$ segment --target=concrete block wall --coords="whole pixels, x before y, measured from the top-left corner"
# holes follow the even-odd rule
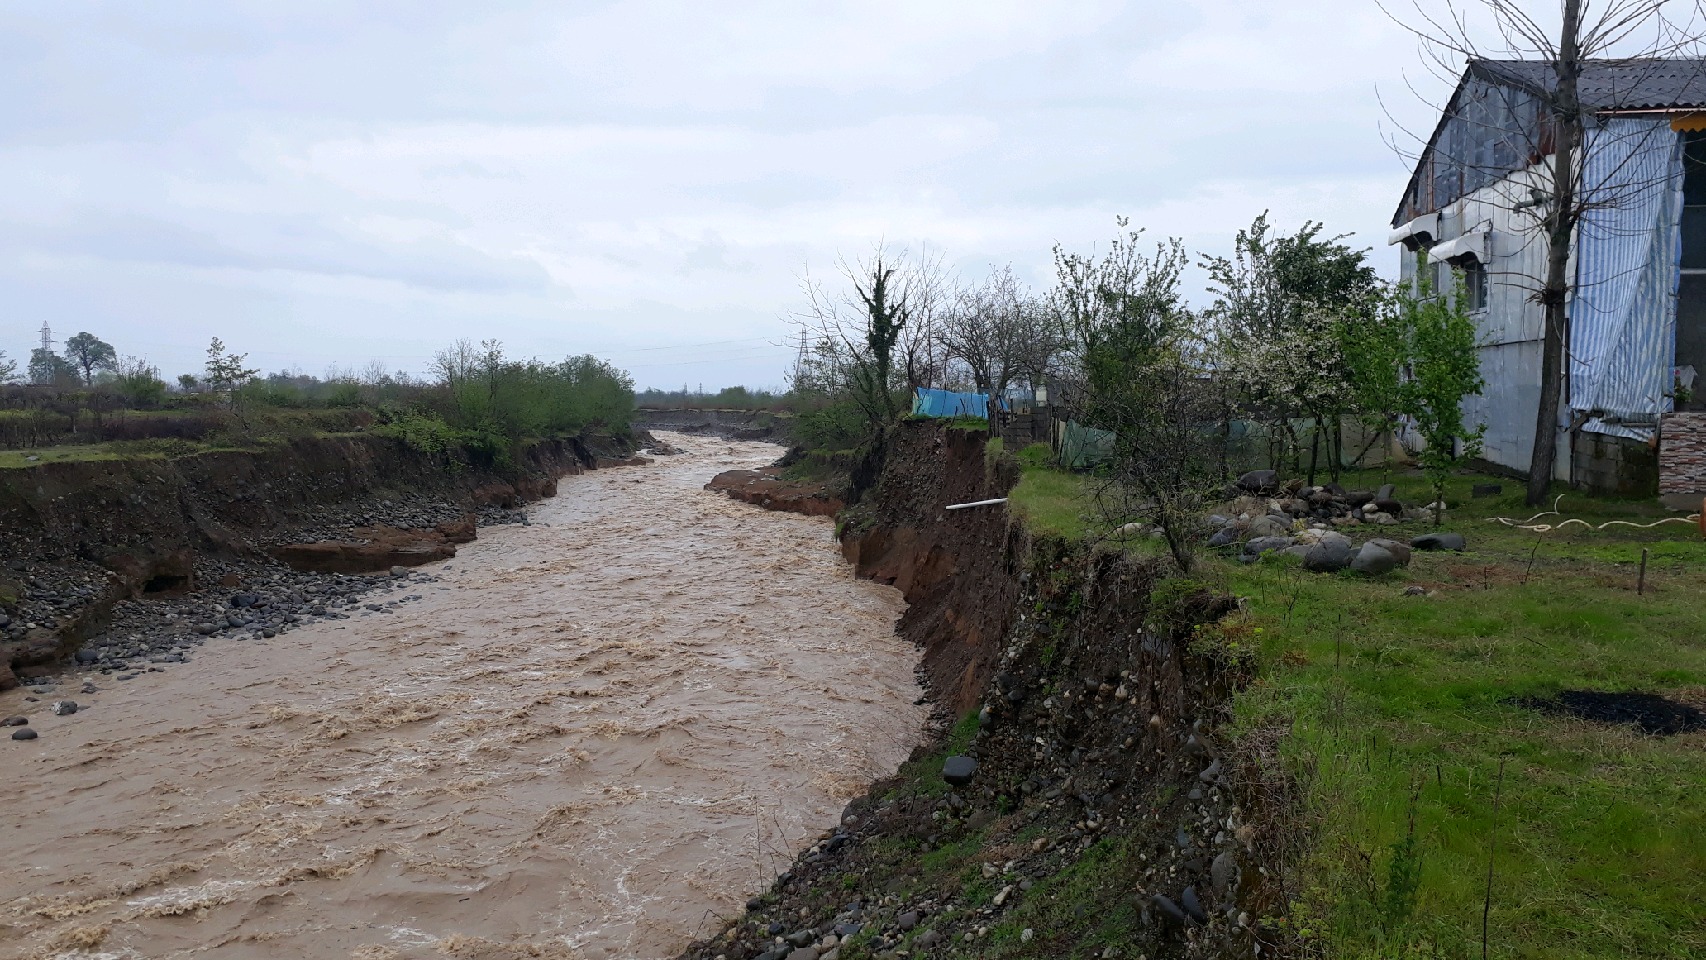
[[[1656,453],[1648,443],[1609,435],[1583,431],[1575,435],[1572,453],[1572,476],[1574,485],[1594,493],[1619,495],[1652,496],[1659,488],[1659,468]]]

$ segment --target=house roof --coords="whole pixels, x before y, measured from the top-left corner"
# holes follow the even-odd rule
[[[1584,109],[1596,113],[1624,111],[1706,110],[1706,58],[1639,58],[1635,59],[1583,61],[1577,94]],[[1466,86],[1473,78],[1542,95],[1552,90],[1556,84],[1555,60],[1470,60],[1424,148],[1419,154],[1403,196],[1408,198]],[[1394,228],[1404,222],[1405,200],[1401,200],[1391,222]]]
[[[1584,62],[1578,84],[1578,95],[1584,108],[1595,111],[1691,108],[1706,107],[1706,60],[1699,58],[1595,60]],[[1473,60],[1465,74],[1543,94],[1552,89],[1556,81],[1554,62],[1545,60]]]

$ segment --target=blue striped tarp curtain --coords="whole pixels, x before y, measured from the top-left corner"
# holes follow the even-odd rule
[[[1576,251],[1576,282],[1570,306],[1570,407],[1580,411],[1594,410],[1621,416],[1653,415],[1668,410],[1675,345],[1676,297],[1679,279],[1682,172],[1681,139],[1664,119],[1613,118],[1589,132],[1583,165],[1582,196],[1587,209],[1579,224]],[[1583,429],[1645,440],[1651,430],[1589,420]]]

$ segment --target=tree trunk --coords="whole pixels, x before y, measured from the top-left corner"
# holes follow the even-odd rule
[[[1314,423],[1314,428],[1311,432],[1311,442],[1310,459],[1307,480],[1308,486],[1314,486],[1317,474],[1319,450],[1322,438],[1323,426],[1321,419],[1317,417]]]
[[[1548,223],[1548,250],[1547,273],[1540,297],[1544,310],[1543,347],[1540,394],[1526,496],[1528,506],[1544,503],[1554,471],[1558,417],[1562,393],[1564,345],[1569,278],[1567,272],[1574,226],[1578,216],[1575,177],[1575,152],[1582,143],[1583,125],[1577,87],[1580,69],[1578,38],[1581,16],[1581,0],[1565,0],[1559,57],[1556,64],[1558,84],[1553,96],[1553,118],[1556,125],[1551,208]]]

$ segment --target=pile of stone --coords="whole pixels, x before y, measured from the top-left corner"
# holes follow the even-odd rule
[[[1392,525],[1409,521],[1432,520],[1432,506],[1407,506],[1396,499],[1394,485],[1387,484],[1374,491],[1348,491],[1335,482],[1313,487],[1298,478],[1281,482],[1274,470],[1258,470],[1244,474],[1236,481],[1234,495],[1226,510],[1230,517],[1221,517],[1246,523],[1263,516],[1272,516],[1287,526],[1300,519],[1325,528],[1353,527],[1365,524]]]
[[[1393,499],[1390,485],[1374,493],[1344,491],[1335,485],[1309,487],[1297,481],[1281,484],[1272,471],[1255,471],[1240,478],[1237,485],[1243,492],[1227,504],[1223,512],[1208,518],[1215,531],[1208,541],[1210,547],[1236,549],[1241,560],[1252,563],[1273,555],[1297,556],[1305,570],[1328,573],[1347,569],[1375,577],[1409,565],[1413,550],[1465,550],[1463,536],[1453,533],[1424,534],[1406,542],[1380,536],[1359,544],[1343,531],[1363,524],[1392,525],[1409,520],[1432,520],[1432,507],[1407,508]]]

